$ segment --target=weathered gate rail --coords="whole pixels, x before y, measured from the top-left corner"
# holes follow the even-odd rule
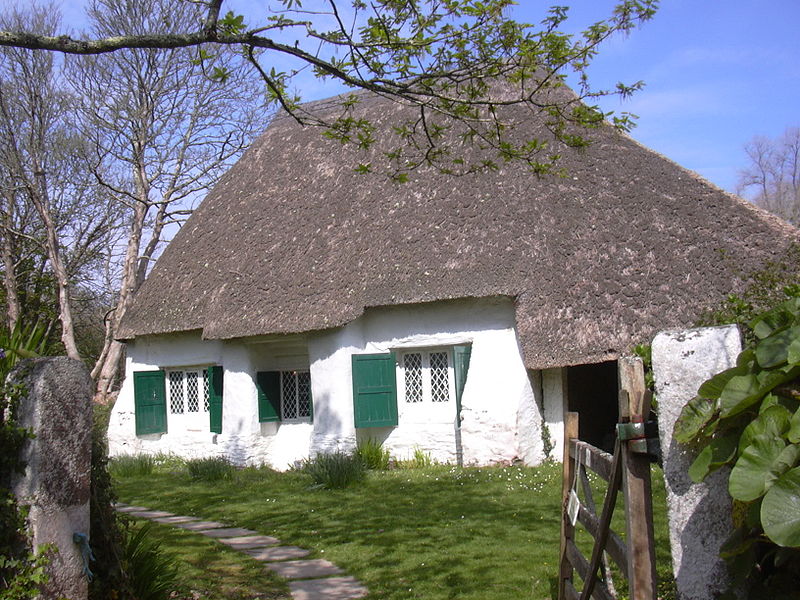
[[[645,387],[642,363],[638,358],[622,357],[619,361],[620,398],[619,403],[620,422],[613,456],[578,439],[578,413],[568,413],[565,424],[562,494],[562,519],[559,600],[615,600],[617,596],[610,575],[606,554],[614,561],[628,581],[629,599],[634,600],[656,600],[655,558],[650,470],[650,456],[646,453],[653,448],[647,441],[644,422],[650,410],[650,396]],[[581,482],[583,496],[576,519],[595,540],[591,557],[587,559],[575,543],[575,528],[568,513],[570,495],[577,481]],[[626,542],[610,529],[611,520],[620,488],[623,493],[626,518]],[[591,470],[608,483],[601,513],[597,515],[587,469]],[[582,591],[578,592],[573,578],[576,570],[583,581]],[[602,570],[603,576],[598,579],[598,569]]]

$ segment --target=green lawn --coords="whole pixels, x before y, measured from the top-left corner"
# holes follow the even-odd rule
[[[345,490],[310,489],[310,477],[300,472],[278,473],[265,469],[245,469],[237,473],[235,481],[210,483],[192,481],[181,471],[163,471],[147,476],[130,476],[116,480],[116,491],[123,502],[226,522],[280,538],[282,542],[313,549],[312,557],[328,558],[362,581],[371,590],[370,599],[480,600],[547,599],[555,596],[559,553],[561,466],[551,464],[538,468],[515,467],[478,469],[437,466],[422,469],[370,472],[365,481]],[[656,528],[659,572],[670,573],[663,486],[659,470],[654,469]],[[174,535],[168,532],[164,534],[164,548],[177,550],[191,534]],[[252,560],[240,554],[246,570]],[[280,597],[281,588],[275,588],[273,597]],[[621,509],[614,521],[621,525]]]

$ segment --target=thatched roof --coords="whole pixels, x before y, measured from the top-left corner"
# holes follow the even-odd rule
[[[498,171],[454,177],[440,175],[428,168],[411,172],[408,183],[393,183],[379,167],[374,175],[354,172],[357,163],[379,163],[390,142],[382,140],[367,152],[324,138],[315,127],[302,128],[289,118],[279,116],[213,190],[163,253],[124,320],[120,338],[201,329],[203,337],[224,339],[335,328],[356,319],[368,307],[474,297],[507,296],[515,299],[518,334],[527,367],[537,368],[603,361],[666,328],[692,325],[699,313],[736,287],[738,277],[777,257],[799,233],[793,228],[606,126],[594,131],[589,149],[562,152],[567,176],[534,176],[523,163],[505,163]],[[409,110],[385,99],[364,95],[359,108],[382,131]],[[539,126],[525,114],[518,130],[533,131]]]

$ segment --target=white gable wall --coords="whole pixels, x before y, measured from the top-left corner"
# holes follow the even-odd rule
[[[543,461],[542,424],[542,386],[537,372],[530,380],[521,358],[514,328],[514,305],[509,298],[449,301],[420,305],[373,308],[345,327],[299,336],[283,336],[265,340],[207,341],[195,333],[142,337],[129,345],[125,380],[113,412],[109,430],[110,454],[166,452],[188,457],[224,455],[239,464],[268,464],[281,470],[317,452],[354,448],[359,438],[372,437],[382,441],[396,459],[410,458],[418,447],[440,462],[457,462],[457,449],[455,396],[440,405],[410,405],[403,402],[403,374],[398,370],[398,427],[355,429],[353,408],[352,353],[399,353],[414,349],[451,350],[454,345],[472,344],[470,365],[462,400],[461,447],[464,464],[490,464],[520,459],[531,465]],[[222,434],[210,433],[207,421],[190,431],[175,415],[168,414],[168,433],[135,437],[133,372],[178,367],[203,367],[216,364],[224,367]],[[259,423],[255,378],[258,371],[283,371],[310,370],[314,410],[313,422]]]

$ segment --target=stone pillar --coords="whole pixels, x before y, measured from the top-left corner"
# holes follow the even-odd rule
[[[687,471],[696,456],[696,450],[673,441],[673,427],[684,405],[695,396],[700,385],[713,375],[733,366],[741,349],[740,335],[737,326],[728,326],[664,332],[657,335],[652,344],[652,359],[658,403],[659,424],[668,506],[669,527],[673,565],[679,598],[687,600],[711,600],[729,588],[729,576],[724,562],[719,556],[719,549],[732,531],[731,514],[731,499],[727,491],[727,472],[719,470],[699,484],[692,483]]]
[[[28,521],[31,528],[33,545],[36,550],[44,544],[52,544],[56,550],[50,553],[49,580],[44,593],[44,598],[65,598],[69,600],[85,600],[88,595],[88,584],[79,547],[73,542],[73,533],[90,533],[90,484],[92,409],[91,405],[92,387],[88,371],[82,363],[65,357],[27,360],[19,364],[10,375],[10,379],[25,386],[28,395],[20,401],[19,425],[33,429],[36,437],[25,444],[21,455],[27,465],[25,473],[14,481],[13,488],[19,504],[30,506]]]

